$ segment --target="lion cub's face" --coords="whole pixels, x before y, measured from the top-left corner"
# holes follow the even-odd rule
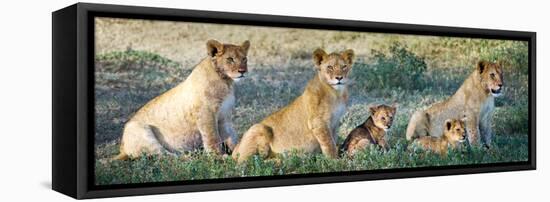
[[[481,75],[481,82],[484,88],[491,93],[491,95],[495,96],[500,96],[503,88],[503,72],[500,64],[484,61],[482,61],[478,63],[477,68]]]
[[[397,106],[395,104],[391,106],[383,105],[381,105],[370,107],[369,110],[371,112],[371,116],[373,120],[375,126],[382,129],[386,131],[389,130],[392,125],[394,116],[396,112],[396,108]]]
[[[207,43],[207,47],[208,55],[212,58],[212,62],[221,73],[235,81],[237,81],[244,77],[247,70],[247,54],[250,44],[248,40],[241,45],[223,44],[215,40],[209,40]]]
[[[352,67],[353,62],[354,58],[354,51],[350,49],[340,53],[333,52],[335,53],[328,54],[322,49],[319,48],[314,51],[313,55],[313,59],[314,63],[320,74],[321,79],[326,82],[334,88],[338,90],[343,88],[347,83],[348,81],[348,75]]]
[[[455,119],[449,119],[445,121],[445,128],[444,135],[452,142],[464,142],[466,139],[466,133],[465,126],[464,121],[465,123],[465,119],[459,119],[461,120]]]

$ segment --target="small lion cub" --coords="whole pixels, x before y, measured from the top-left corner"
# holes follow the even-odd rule
[[[392,124],[394,115],[395,115],[397,106],[394,103],[392,106],[382,105],[373,106],[369,108],[371,114],[366,121],[362,124],[356,127],[347,137],[342,145],[340,149],[341,152],[346,154],[352,156],[358,151],[366,149],[370,145],[378,145],[383,149],[387,151],[389,148],[385,135],[387,130],[389,130]]]
[[[447,119],[444,124],[445,129],[441,137],[427,136],[423,136],[417,139],[415,139],[412,146],[415,147],[420,147],[426,150],[430,150],[434,152],[443,156],[446,156],[449,148],[457,148],[458,145],[466,140],[466,134],[465,125],[466,117],[461,119]]]

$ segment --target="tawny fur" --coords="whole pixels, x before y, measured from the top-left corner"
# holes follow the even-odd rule
[[[246,41],[240,46],[220,43],[214,40],[209,40],[206,45],[208,56],[198,64],[184,82],[156,97],[139,109],[135,114],[125,125],[121,140],[120,153],[115,159],[124,159],[137,157],[143,153],[148,154],[159,154],[163,153],[174,154],[201,149],[218,154],[223,154],[222,143],[232,149],[236,143],[236,136],[231,122],[235,99],[233,87],[233,82],[243,77],[247,69],[246,57],[250,42]]]
[[[419,147],[425,150],[429,150],[436,153],[441,155],[446,156],[449,149],[454,149],[458,147],[460,143],[464,142],[467,139],[466,134],[465,123],[466,119],[459,120],[455,119],[450,119],[445,122],[444,127],[445,128],[443,133],[440,137],[430,136],[424,136],[414,140],[412,147]]]
[[[499,96],[503,88],[503,72],[500,64],[490,62],[482,61],[477,64],[474,72],[470,74],[455,94],[446,100],[435,104],[427,109],[418,111],[413,114],[409,122],[406,132],[406,139],[409,140],[424,136],[440,136],[444,130],[444,121],[448,119],[459,119],[465,116],[469,118],[465,123],[467,130],[469,144],[476,146],[482,144],[488,147],[491,145],[492,131],[491,126],[493,117],[494,105],[494,97]]]
[[[371,145],[376,145],[380,147],[385,150],[389,150],[389,146],[387,142],[386,132],[391,126],[393,122],[393,118],[396,112],[396,106],[379,105],[368,108],[371,114],[365,122],[354,129],[350,133],[346,138],[340,149],[341,152],[349,156],[353,156],[357,152],[365,149]]]
[[[305,153],[316,153],[321,152],[328,157],[336,158],[338,154],[336,143],[337,136],[336,131],[339,125],[340,118],[345,112],[348,100],[348,91],[346,85],[348,81],[348,74],[352,66],[354,54],[352,50],[348,50],[341,53],[326,54],[321,48],[314,51],[313,58],[317,71],[316,75],[308,83],[302,95],[297,98],[287,106],[272,114],[259,123],[252,126],[243,136],[233,152],[233,158],[240,162],[246,161],[251,156],[257,154],[264,158],[293,150]]]

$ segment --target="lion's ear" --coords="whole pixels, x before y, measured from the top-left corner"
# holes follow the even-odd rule
[[[369,106],[369,112],[372,114],[370,115],[374,115],[378,108],[378,106],[376,106],[372,105],[374,106]]]
[[[247,40],[243,42],[241,46],[241,47],[244,52],[246,56],[247,54],[250,46],[250,42]]]
[[[498,60],[497,62],[496,60],[497,68],[502,69],[505,64],[506,66],[506,63],[504,61],[500,60]]]
[[[355,55],[353,50],[352,49],[348,49],[348,50],[343,51],[341,55],[344,60],[347,64],[353,64],[353,60],[355,59]]]
[[[313,53],[313,61],[316,67],[319,68],[322,63],[327,57],[328,56],[326,52],[322,49],[321,48],[317,48]]]
[[[207,54],[212,57],[213,57],[222,53],[223,53],[223,44],[217,41],[212,39],[213,40],[209,40],[206,45],[207,47]]]
[[[452,124],[452,120],[448,119],[445,121],[446,129],[447,131],[451,130]]]
[[[485,69],[488,63],[487,61],[479,61],[477,65],[477,69],[480,74],[483,73],[483,72]]]

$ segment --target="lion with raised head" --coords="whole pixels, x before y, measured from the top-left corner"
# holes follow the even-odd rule
[[[378,105],[369,107],[370,115],[365,122],[358,126],[353,130],[350,133],[346,138],[343,144],[341,145],[340,150],[342,154],[346,154],[349,156],[353,156],[357,152],[365,149],[371,145],[376,145],[385,150],[386,152],[390,148],[387,142],[386,132],[390,129],[393,123],[394,117],[396,111],[397,105],[393,104],[392,106],[385,105],[381,104],[383,105]]]
[[[467,139],[465,124],[466,118],[458,120],[459,119],[449,119],[445,121],[444,126],[444,130],[442,135],[438,137],[434,136],[424,136],[416,138],[411,146],[411,149],[421,148],[424,150],[428,150],[434,152],[443,156],[446,156],[449,149],[456,149],[462,143]]]
[[[308,83],[302,95],[298,97],[287,106],[272,114],[259,123],[252,126],[242,137],[240,143],[236,146],[232,155],[238,162],[243,162],[253,155],[258,154],[264,158],[294,150],[304,153],[317,153],[321,152],[328,157],[335,159],[338,155],[338,150],[336,145],[337,135],[336,131],[339,125],[340,119],[346,111],[348,99],[347,85],[349,80],[348,76],[353,65],[354,55],[353,50],[347,50],[340,53],[327,54],[323,49],[316,49],[313,54],[313,61],[317,71],[315,75]]]
[[[444,101],[435,104],[427,109],[418,111],[413,114],[409,122],[406,132],[406,139],[409,140],[424,136],[438,136],[443,134],[445,120],[450,119],[459,119],[463,117],[469,117],[465,123],[467,130],[468,138],[468,142],[472,145],[476,146],[482,143],[485,147],[489,147],[491,143],[492,133],[491,126],[495,107],[494,102],[494,98],[500,96],[503,89],[503,69],[499,63],[480,61],[477,65],[474,72],[470,74],[459,89],[451,97]]]
[[[241,45],[223,44],[215,40],[209,40],[206,45],[208,55],[196,66],[186,80],[175,87],[156,97],[139,109],[135,114],[125,125],[121,139],[120,152],[114,159],[121,159],[134,158],[143,153],[150,154],[160,154],[165,153],[174,154],[201,149],[217,154],[224,154],[223,144],[232,150],[237,140],[232,124],[231,116],[235,101],[233,83],[243,78],[247,70],[247,54],[250,44],[247,40]]]

